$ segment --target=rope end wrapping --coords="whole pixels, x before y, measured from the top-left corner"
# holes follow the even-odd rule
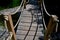
[[[51,15],[54,20],[56,23],[56,33],[58,30],[58,23],[59,21],[57,16],[55,15]]]
[[[6,15],[4,16],[5,20],[9,21],[8,20],[8,16]]]
[[[54,21],[59,22],[58,17],[55,15],[51,15],[54,20]]]
[[[6,21],[7,20],[8,22],[8,15],[10,15],[14,13],[6,12],[3,14]]]

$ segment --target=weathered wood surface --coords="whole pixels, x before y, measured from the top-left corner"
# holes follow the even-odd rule
[[[38,10],[31,10],[29,11],[30,8],[32,9],[34,6],[33,5],[28,4],[31,6],[33,6],[33,7],[28,8],[29,6],[25,7],[28,9],[24,9],[22,13],[21,12],[20,23],[19,22],[17,30],[16,34],[17,40],[24,40],[25,37],[28,31],[30,26],[31,26],[31,28],[25,40],[33,40],[33,38],[35,34],[36,31],[37,25],[38,24],[36,20],[37,18],[36,19],[37,13],[39,15],[40,21],[41,22],[42,22],[42,18],[40,10],[36,9]],[[36,35],[35,40],[39,40],[40,35],[41,36],[45,36],[44,35],[42,32],[43,28],[43,24],[41,23],[38,25],[38,29],[37,30],[38,30]],[[34,14],[33,17],[33,21],[32,18],[32,14]],[[31,23],[32,21],[32,25]],[[39,11],[40,12],[38,12],[38,11]],[[32,12],[32,13],[31,14],[31,12]]]
[[[13,33],[12,40],[16,40],[16,34],[15,33],[13,24],[11,15],[6,16],[8,17],[7,25],[8,31]]]

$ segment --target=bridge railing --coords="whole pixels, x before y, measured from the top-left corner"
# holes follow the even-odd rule
[[[59,21],[58,18],[56,15],[50,15],[46,9],[45,4],[44,4],[44,0],[42,1],[42,5],[43,5],[42,9],[44,9],[45,13],[50,17],[50,19],[49,21],[47,27],[45,26],[45,34],[44,34],[44,40],[50,40],[50,36],[53,32],[54,28],[56,32],[57,26],[56,26]],[[44,21],[44,25],[45,25],[45,21]],[[43,12],[43,10],[42,11]],[[43,14],[42,14],[44,16]],[[43,19],[43,20],[45,20]]]
[[[12,19],[12,16],[10,15],[13,15],[17,13],[17,12],[21,10],[22,6],[24,6],[24,3],[22,3],[26,0],[22,0],[21,4],[20,5],[16,10],[17,11],[11,12],[6,12],[2,14],[0,14],[0,15],[4,15],[4,19],[6,19],[4,21],[6,29],[7,27],[8,32],[12,32],[12,37],[11,38],[12,40],[16,40],[16,35],[14,29],[15,28],[19,21],[19,18],[18,20],[15,26],[15,27],[14,27]],[[2,10],[2,12],[3,12],[3,11]]]
[[[14,29],[14,25],[13,24],[11,15],[6,15],[8,16],[4,16],[5,18],[7,28],[9,32],[12,32],[13,36],[12,35],[12,40],[16,40],[16,36],[14,35],[16,35]]]
[[[16,36],[14,35],[16,35],[14,29],[14,25],[13,24],[11,15],[12,15],[19,11],[20,7],[21,9],[23,4],[24,8],[26,8],[26,0],[23,0],[21,4],[21,6],[19,6],[19,8],[12,14],[5,12],[8,13],[4,15],[3,13],[5,20],[6,24],[5,24],[9,32],[12,32],[13,36],[12,35],[12,40],[16,40]],[[51,15],[50,20],[48,24],[46,32],[45,30],[44,40],[48,40],[49,39],[49,35],[52,33],[55,26],[58,21],[57,20],[56,22],[57,18],[56,16],[52,16]],[[19,21],[19,18],[16,24],[17,25]],[[39,2],[40,2],[40,1],[39,0]],[[15,25],[15,27],[16,27],[16,26]]]
[[[45,30],[44,40],[49,40],[50,38],[51,33],[53,33],[53,31],[56,26],[57,22],[59,22],[58,17],[56,15],[52,15],[50,18],[47,28],[47,30]]]

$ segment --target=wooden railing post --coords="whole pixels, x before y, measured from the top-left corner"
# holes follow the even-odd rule
[[[44,40],[48,40],[49,39],[49,35],[53,32],[54,28],[56,25],[57,21],[55,20],[57,20],[57,16],[52,16],[51,15],[50,20],[48,24],[46,32],[45,30]]]
[[[12,40],[16,40],[16,35],[15,37],[16,34],[15,33],[13,24],[11,15],[4,16],[6,17],[6,20],[8,31],[13,33]]]
[[[25,10],[26,6],[26,0],[24,0],[23,5]]]

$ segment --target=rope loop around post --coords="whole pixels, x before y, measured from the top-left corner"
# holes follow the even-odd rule
[[[47,27],[47,30],[45,31],[44,40],[48,40],[51,34],[56,26],[56,25],[59,21],[57,16],[55,15],[51,15],[50,18],[50,20]]]
[[[10,39],[15,40],[16,40],[16,35],[14,29],[14,25],[13,24],[11,15],[9,14],[10,15],[5,15],[4,17],[6,21],[6,24],[5,25],[7,26],[8,32],[12,32],[13,34],[12,38]]]
[[[8,16],[6,15],[4,15],[4,19],[8,21]]]
[[[59,22],[58,17],[55,15],[51,15],[54,20],[54,21]]]

